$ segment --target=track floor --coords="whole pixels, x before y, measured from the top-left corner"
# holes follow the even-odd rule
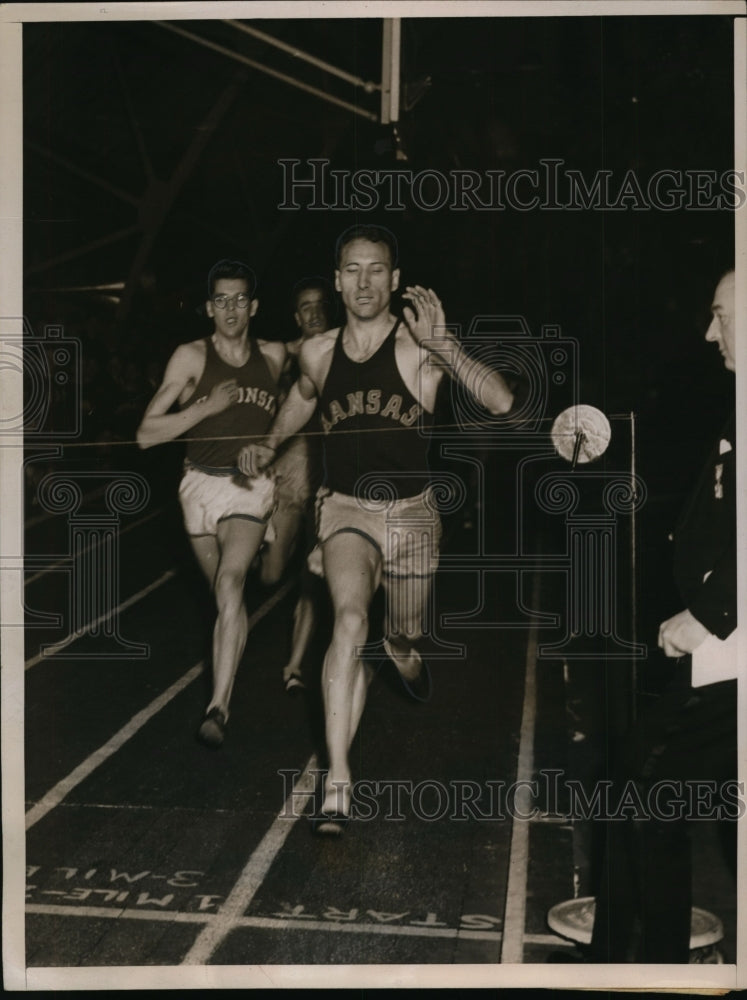
[[[320,705],[314,684],[327,627],[323,622],[307,661],[312,693],[293,700],[283,693],[280,677],[289,642],[295,589],[293,578],[270,592],[250,578],[246,593],[252,628],[236,681],[226,742],[219,751],[208,751],[193,739],[208,693],[210,600],[181,537],[178,510],[168,502],[122,519],[119,553],[119,613],[115,638],[100,627],[72,639],[54,655],[40,655],[41,646],[68,638],[72,620],[66,597],[69,578],[59,569],[28,580],[27,607],[62,617],[56,629],[28,625],[26,640],[26,794],[27,862],[26,964],[31,967],[449,964],[543,963],[573,946],[548,931],[547,908],[574,894],[573,827],[541,791],[532,821],[515,820],[506,789],[518,778],[565,766],[568,746],[563,662],[536,658],[536,634],[528,627],[486,628],[500,608],[516,607],[517,581],[510,573],[487,577],[481,603],[475,572],[452,568],[438,575],[434,634],[430,638],[433,697],[425,706],[406,699],[397,678],[382,668],[374,680],[355,746],[356,816],[340,840],[313,837],[310,824],[323,768]],[[66,519],[52,517],[33,524],[26,536],[29,552],[65,552]],[[526,606],[543,595],[528,572],[517,583]],[[112,658],[122,641],[146,647],[140,655]],[[443,613],[466,616],[480,608],[465,625],[444,626]],[[470,543],[457,536],[446,549],[457,553]]]

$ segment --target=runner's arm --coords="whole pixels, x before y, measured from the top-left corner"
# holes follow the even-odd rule
[[[317,403],[316,389],[313,382],[308,375],[302,372],[296,382],[291,386],[288,395],[263,442],[266,446],[277,450],[284,441],[298,433],[306,424],[314,413]]]
[[[257,341],[261,350],[274,378],[278,380],[285,370],[289,359],[289,353],[285,344],[279,341],[272,341],[261,339]]]
[[[499,372],[468,354],[454,335],[447,329],[443,307],[433,291],[419,286],[407,287],[403,297],[414,303],[417,310],[417,317],[412,308],[406,306],[402,312],[411,334],[418,344],[434,358],[437,369],[444,371],[461,383],[479,403],[495,416],[508,413],[513,405],[514,395],[503,376]]]
[[[489,366],[469,355],[453,335],[449,335],[443,347],[435,346],[430,349],[438,356],[438,364],[442,366],[444,371],[463,385],[477,401],[483,407],[493,416],[505,415],[510,411],[514,400],[514,394],[503,376]]]
[[[238,458],[238,466],[241,472],[254,477],[273,462],[278,449],[282,443],[299,432],[309,420],[315,411],[318,399],[316,385],[309,372],[309,360],[302,348],[299,360],[301,371],[299,377],[293,385],[262,442],[253,443],[246,446],[240,451]]]
[[[205,399],[195,402],[180,412],[168,413],[194,375],[195,361],[190,345],[183,345],[174,352],[167,366],[162,383],[147,408],[142,421],[136,433],[137,444],[143,449],[173,440],[188,431],[206,417],[221,412],[237,399],[238,393],[236,379],[231,379],[216,385]]]

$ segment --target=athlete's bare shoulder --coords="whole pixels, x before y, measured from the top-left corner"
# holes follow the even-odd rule
[[[175,352],[180,351],[186,354],[192,354],[199,357],[204,357],[206,353],[206,340],[208,339],[203,337],[198,339],[181,344],[177,347]]]
[[[277,378],[284,367],[287,355],[287,350],[285,344],[280,341],[272,341],[259,339],[255,342]]]
[[[202,338],[197,340],[178,345],[172,355],[168,367],[172,369],[185,374],[188,379],[198,379],[201,374],[205,364],[206,352],[206,340]]]
[[[258,338],[256,342],[260,349],[266,356],[275,357],[283,356],[288,352],[284,342],[277,340],[268,340]]]
[[[190,395],[200,378],[205,367],[206,347],[204,339],[179,345],[172,354],[166,366],[161,385],[149,405],[148,412],[165,413],[177,398],[183,403]]]
[[[306,375],[314,382],[317,392],[321,391],[327,376],[331,362],[335,343],[340,333],[340,328],[336,328],[308,337],[302,344],[299,353],[299,366],[302,374]]]
[[[334,347],[335,342],[340,332],[340,328],[333,328],[333,329],[320,333],[314,335],[305,339],[300,346],[299,357],[302,363],[305,361],[312,364],[317,363],[327,357]]]
[[[310,337],[302,343],[299,353],[299,361],[302,367],[306,365],[317,366],[325,363],[330,356],[340,332],[339,327]]]

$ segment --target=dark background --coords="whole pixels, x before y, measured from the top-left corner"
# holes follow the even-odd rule
[[[294,281],[311,273],[332,277],[334,238],[352,221],[383,221],[400,239],[402,282],[432,284],[446,305],[447,318],[467,328],[476,314],[522,314],[536,335],[543,324],[557,324],[580,344],[580,400],[612,413],[636,413],[638,471],[649,489],[640,542],[658,567],[667,529],[731,404],[733,382],[714,347],[703,343],[712,289],[721,272],[733,263],[733,213],[728,210],[573,211],[425,212],[411,205],[402,212],[278,211],[283,196],[279,158],[328,158],[332,169],[537,169],[541,158],[555,157],[592,179],[597,170],[612,170],[617,183],[631,167],[643,181],[658,169],[728,171],[733,165],[733,71],[731,17],[405,19],[402,23],[403,109],[398,133],[408,162],[396,161],[392,130],[332,106],[151,22],[25,24],[24,29],[24,182],[26,313],[37,335],[49,322],[82,341],[83,440],[130,441],[174,345],[205,334],[205,275],[216,258],[246,259],[258,272],[260,307],[253,333],[287,340],[294,332],[289,300]],[[261,29],[370,81],[381,78],[380,19],[254,21]],[[174,22],[177,26],[379,113],[379,93],[366,94],[218,20]],[[123,282],[125,287],[111,292],[81,291],[81,287]],[[172,476],[174,467],[161,456],[158,465]]]

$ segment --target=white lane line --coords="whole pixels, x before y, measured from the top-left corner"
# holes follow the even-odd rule
[[[532,798],[530,784],[533,775],[536,710],[536,683],[537,627],[536,622],[530,629],[527,646],[521,732],[516,779],[518,784],[516,796],[508,865],[508,873],[504,919],[504,932],[501,951],[501,964],[522,963],[525,938],[526,904],[526,892],[528,875],[530,822],[517,817],[532,815],[534,804]],[[535,575],[533,590],[533,607],[537,606],[539,595],[539,574]]]
[[[234,928],[261,885],[274,860],[314,792],[316,781],[316,755],[312,755],[279,814],[249,859],[233,888],[213,919],[200,933],[181,964],[190,965],[205,965],[225,938]],[[288,819],[289,810],[294,819]]]
[[[28,830],[54,808],[79,784],[126,743],[151,718],[179,693],[201,674],[204,661],[200,661],[146,707],[138,713],[108,741],[94,752],[68,775],[54,786],[26,814],[26,829]]]
[[[139,804],[117,803],[81,803],[77,802],[71,803],[64,802],[60,804],[61,808],[74,809],[80,810],[85,809],[104,809],[120,811],[124,812],[129,811],[162,811],[163,807],[159,805]],[[172,816],[175,812],[180,811],[187,815],[195,811],[186,807],[169,807],[169,812]],[[230,809],[211,808],[211,814],[233,814],[236,810]]]
[[[270,612],[287,594],[291,590],[298,580],[298,574],[292,577],[273,594],[248,618],[247,627],[248,633]]]
[[[300,921],[258,916],[243,916],[235,919],[232,925],[233,929],[248,928],[289,931],[295,930],[401,936],[453,938],[458,937],[473,940],[500,941],[503,934],[499,931],[462,930],[458,928],[417,927],[409,925],[401,925],[309,920]],[[66,917],[77,916],[90,918],[129,919],[178,923],[209,924],[215,920],[217,915],[191,912],[119,909],[106,907],[74,906],[47,904],[27,904],[26,913]],[[551,934],[526,934],[525,941],[530,944],[559,947],[575,948],[575,943]]]
[[[24,520],[24,528],[28,529],[37,525],[55,516],[60,516],[60,512],[54,511],[44,511],[40,513]],[[102,485],[82,496],[81,507],[88,501],[95,499],[103,494],[108,486]]]
[[[572,815],[556,814],[539,813],[539,812],[530,816],[529,822],[535,824],[541,824],[556,825],[570,829],[572,828],[573,819]]]
[[[28,586],[44,576],[70,561],[72,557],[68,556],[59,559],[25,579],[24,586]],[[160,508],[149,513],[137,521],[131,523],[122,528],[118,533],[120,538],[129,531],[147,522],[162,513],[164,508]],[[81,555],[100,544],[102,538],[98,538],[76,554]]]
[[[30,828],[64,799],[67,794],[119,749],[153,716],[200,674],[203,668],[203,661],[200,661],[140,712],[136,715],[106,743],[95,751],[66,777],[59,782],[26,813],[26,830]],[[295,577],[288,581],[259,607],[248,619],[248,633],[285,595],[295,583]]]
[[[177,574],[176,568],[167,571],[158,579],[120,604],[113,611],[109,611],[84,626],[81,631],[70,634],[44,652],[40,652],[25,663],[25,669],[29,669],[59,652],[81,637],[97,625],[111,617],[127,609],[145,597]],[[297,577],[292,577],[274,594],[249,618],[248,627],[250,629],[287,594],[296,581]]]
[[[70,634],[58,643],[54,643],[46,651],[41,651],[35,656],[26,661],[25,666],[26,670],[53,656],[103,622],[111,618],[135,604],[176,575],[177,569],[170,569],[155,581],[136,593],[113,609],[106,612],[87,624],[79,631]]]

